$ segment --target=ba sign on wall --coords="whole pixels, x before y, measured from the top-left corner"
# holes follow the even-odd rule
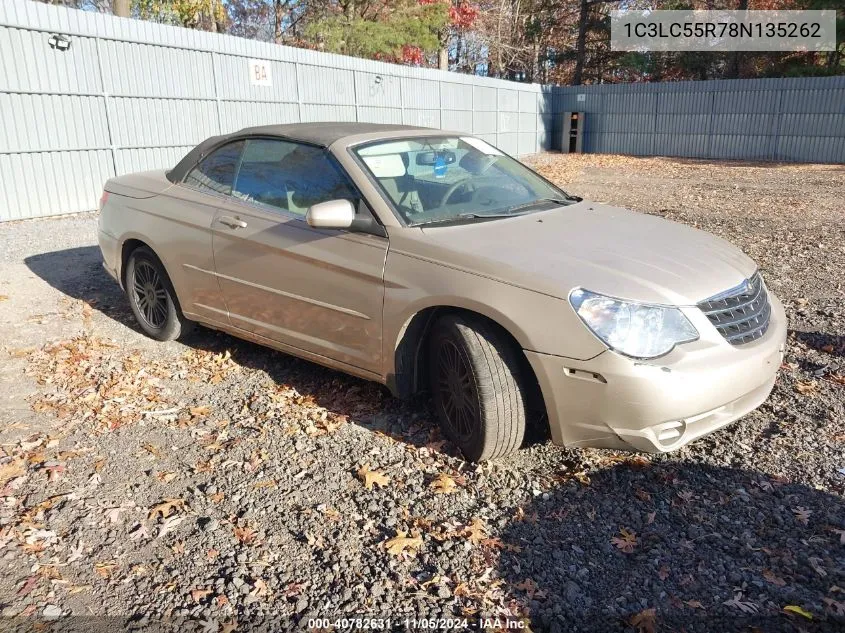
[[[259,60],[251,59],[248,63],[248,67],[250,82],[252,85],[267,86],[272,86],[272,78],[270,62],[265,60]]]

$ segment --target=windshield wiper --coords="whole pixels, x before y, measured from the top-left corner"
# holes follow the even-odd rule
[[[484,214],[472,212],[468,212],[449,217],[433,220],[416,225],[419,226],[426,226],[436,224],[443,224],[475,219],[492,219],[499,218],[514,217],[523,214],[509,212]]]
[[[563,204],[567,204],[573,200],[572,198],[566,199],[548,197],[550,198],[540,198],[511,207],[507,210],[510,212],[521,210],[540,204],[546,203]],[[579,199],[575,201],[581,201]]]

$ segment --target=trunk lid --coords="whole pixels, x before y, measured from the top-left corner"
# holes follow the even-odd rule
[[[104,186],[104,190],[111,193],[137,199],[151,198],[161,193],[173,185],[167,178],[165,170],[152,170],[148,171],[130,174],[109,179]]]

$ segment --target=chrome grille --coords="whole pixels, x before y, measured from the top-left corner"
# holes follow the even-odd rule
[[[725,339],[733,345],[739,345],[750,342],[763,336],[768,329],[771,313],[771,309],[766,288],[761,276],[758,272],[738,286],[699,303],[698,306]]]

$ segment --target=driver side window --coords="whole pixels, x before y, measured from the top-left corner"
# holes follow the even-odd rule
[[[325,149],[300,143],[274,139],[251,139],[247,141],[232,193],[234,197],[274,210],[281,210],[304,217],[309,207],[320,202],[338,199],[346,199],[357,205],[359,195],[334,159]]]

